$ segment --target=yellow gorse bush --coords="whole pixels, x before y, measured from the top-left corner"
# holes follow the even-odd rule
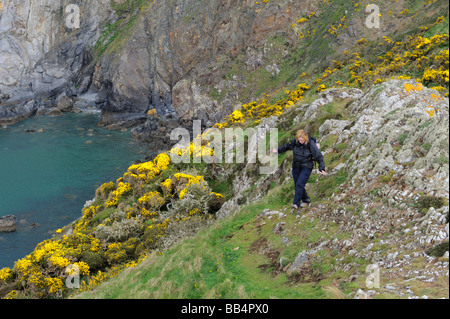
[[[164,193],[165,197],[166,198],[170,197],[172,192],[173,187],[173,183],[171,179],[169,178],[162,182],[161,185],[162,189]]]
[[[149,183],[163,171],[169,167],[170,163],[170,156],[165,153],[161,153],[152,161],[147,162],[138,164],[131,165],[123,176],[123,180],[133,186],[145,184]]]
[[[427,68],[424,73],[422,79],[425,82],[434,82],[442,84],[448,83],[449,81],[449,70],[435,70]]]
[[[175,173],[174,178],[178,181],[180,181],[184,179],[186,181],[185,186],[180,192],[179,194],[179,198],[182,199],[188,192],[188,186],[196,184],[203,187],[206,185],[206,181],[205,181],[203,176],[195,176],[187,174],[181,173]]]
[[[5,283],[8,279],[12,278],[14,273],[9,267],[4,267],[6,268],[0,269],[0,284],[1,284]]]
[[[162,153],[158,155],[154,160],[155,165],[161,170],[167,170],[170,164],[170,157],[169,155],[165,153]]]
[[[145,194],[141,197],[138,200],[139,203],[147,208],[159,209],[163,204],[164,206],[165,201],[164,197],[162,197],[160,193],[156,191],[152,191]]]
[[[70,264],[70,260],[66,258],[59,256],[53,255],[48,259],[50,263],[54,266],[56,266],[60,268],[65,268]]]
[[[116,185],[112,182],[108,182],[101,185],[96,191],[96,196],[99,197],[103,197],[107,198],[110,192],[115,189]]]
[[[106,207],[110,207],[115,206],[117,205],[120,198],[125,195],[131,192],[132,190],[132,188],[130,184],[128,183],[120,182],[116,190],[111,193],[112,196],[113,197],[106,201]]]
[[[14,269],[14,275],[17,276],[22,285],[30,290],[38,298],[48,297],[61,292],[64,288],[63,280],[69,275],[65,273],[65,270],[72,262],[76,255],[81,253],[81,251],[77,251],[77,247],[73,247],[66,245],[68,243],[63,240],[47,240],[39,244],[31,254],[15,262]],[[83,262],[76,262],[72,264],[78,267],[80,275],[89,275],[89,266]],[[12,274],[8,272],[10,278]]]
[[[300,83],[295,90],[286,90],[285,93],[289,96],[286,98],[278,101],[272,104],[268,102],[269,95],[266,94],[263,98],[257,100],[246,104],[241,105],[241,110],[237,110],[225,118],[224,122],[217,123],[213,126],[220,129],[225,128],[237,123],[243,123],[248,120],[252,120],[256,125],[260,122],[262,118],[273,116],[280,116],[285,110],[304,98],[305,91],[310,89],[310,86],[304,83]]]

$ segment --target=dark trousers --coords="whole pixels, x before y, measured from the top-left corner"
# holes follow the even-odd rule
[[[301,201],[305,202],[309,201],[309,198],[306,191],[305,186],[312,172],[312,168],[300,167],[293,167],[292,172],[293,177],[295,185],[295,194],[293,204],[299,206]]]

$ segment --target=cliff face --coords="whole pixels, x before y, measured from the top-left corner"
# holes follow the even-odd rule
[[[17,1],[6,0],[1,2],[0,9],[0,54],[2,65],[0,72],[0,90],[7,92],[11,91],[12,87],[20,84],[25,81],[28,74],[36,64],[53,46],[59,42],[62,34],[60,26],[62,18],[59,14],[61,2],[57,1],[44,1],[38,4],[31,0]]]
[[[107,0],[95,1],[34,1],[30,0],[12,1],[7,0],[0,2],[0,58],[2,67],[0,69],[0,103],[4,103],[0,110],[0,123],[7,124],[14,123],[33,114],[40,108],[47,108],[55,106],[61,96],[76,96],[78,92],[75,83],[82,70],[91,59],[88,48],[94,45],[99,35],[99,24],[112,13]],[[67,6],[77,4],[79,9],[81,23],[79,28],[68,28],[71,11],[66,12]]]
[[[62,99],[67,97],[79,108],[89,106],[103,110],[105,125],[116,128],[134,127],[133,134],[145,139],[157,137],[168,138],[167,131],[156,134],[162,123],[201,119],[208,127],[221,120],[242,104],[297,83],[300,74],[306,71],[311,82],[336,58],[357,49],[369,40],[375,43],[386,35],[391,36],[413,27],[415,16],[406,17],[402,6],[410,6],[404,0],[390,6],[389,20],[383,20],[382,28],[372,29],[365,26],[366,15],[356,5],[343,1],[322,4],[315,0],[294,1],[204,0],[158,0],[44,1],[22,0],[18,1],[2,0],[0,5],[0,124],[12,124],[35,113],[46,113]],[[66,10],[70,4],[78,4],[80,11],[80,29],[70,28],[66,24],[69,15]],[[157,117],[148,117],[146,111],[156,109]],[[436,14],[434,7],[427,4],[428,15]]]
[[[208,94],[211,86],[217,85],[228,70],[223,66],[231,59],[251,47],[263,47],[268,34],[285,33],[290,22],[303,10],[298,2],[282,1],[261,7],[252,1],[241,0],[235,1],[214,0],[210,1],[201,1],[187,0],[167,1],[157,0],[150,3],[148,8],[140,15],[121,46],[107,51],[96,65],[93,84],[96,90],[107,92],[106,102],[101,109],[108,112],[120,112],[141,113],[153,108],[161,115],[172,114],[183,119],[201,118],[214,124],[232,111],[238,99],[230,98],[219,101],[210,98]]]
[[[55,91],[69,84],[71,76],[80,71],[86,59],[85,50],[94,44],[99,35],[99,23],[112,13],[107,0],[75,2],[71,1],[34,1],[30,0],[12,1],[6,0],[1,3],[0,10],[0,55],[2,59],[2,67],[0,71],[0,90],[5,94],[11,94],[15,92],[27,90],[36,95],[44,95],[49,91]],[[68,28],[69,16],[70,12],[66,12],[71,4],[77,4],[80,11],[80,28]]]
[[[288,27],[299,15],[317,9],[308,1],[301,3],[290,1],[269,2],[264,5],[245,0],[227,1],[223,0],[205,1],[184,0],[170,1],[157,0],[148,2],[140,0],[100,1],[44,1],[38,3],[32,0],[14,1],[1,1],[0,12],[0,56],[2,60],[0,87],[3,103],[15,109],[0,109],[3,124],[13,123],[32,114],[39,108],[55,106],[61,96],[80,97],[85,93],[95,93],[96,105],[106,114],[135,114],[131,116],[106,116],[105,124],[122,122],[131,125],[144,122],[146,118],[134,116],[156,108],[158,115],[185,119],[201,118],[213,124],[231,112],[241,101],[237,94],[230,94],[218,100],[211,98],[211,87],[217,87],[227,72],[227,67],[238,54],[247,54],[247,68],[262,67],[261,56],[254,52],[261,52],[269,35],[287,34]],[[80,29],[68,29],[66,22],[69,14],[65,12],[68,5],[74,3],[80,7]],[[295,41],[293,32],[290,41]]]

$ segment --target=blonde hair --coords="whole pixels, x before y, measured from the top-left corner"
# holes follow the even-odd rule
[[[303,130],[299,130],[296,135],[296,139],[299,140],[297,139],[302,138],[306,141],[304,142],[307,143],[309,142],[309,138],[308,133],[307,133]]]

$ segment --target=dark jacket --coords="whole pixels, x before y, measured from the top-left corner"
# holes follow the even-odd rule
[[[319,165],[319,170],[321,171],[325,170],[325,166],[324,159],[322,154],[319,150],[316,144],[312,138],[309,138],[309,142],[306,144],[301,144],[296,138],[290,142],[278,148],[278,153],[283,153],[292,149],[294,157],[293,162],[293,167],[305,167],[313,169],[315,160]]]

